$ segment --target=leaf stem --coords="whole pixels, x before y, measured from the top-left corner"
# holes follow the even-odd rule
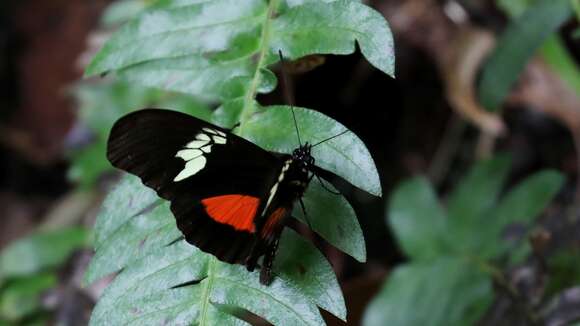
[[[202,295],[201,297],[203,301],[200,311],[200,320],[199,325],[202,326],[208,325],[206,319],[207,315],[207,311],[210,303],[210,299],[209,298],[211,293],[214,277],[213,277],[216,258],[211,256],[208,263],[207,274],[207,278],[204,280],[206,281],[204,287],[202,291]]]
[[[268,7],[268,11],[262,26],[262,32],[260,44],[261,44],[261,49],[259,53],[256,69],[249,88],[244,97],[244,102],[240,118],[239,134],[243,135],[247,121],[252,117],[256,110],[254,99],[256,96],[258,87],[261,81],[261,70],[265,64],[269,49],[268,45],[270,37],[270,33],[271,23],[278,7],[279,0],[270,0]]]

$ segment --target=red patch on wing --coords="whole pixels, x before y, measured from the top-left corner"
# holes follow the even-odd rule
[[[259,206],[259,198],[243,195],[236,194],[234,195],[225,195],[207,198],[201,201],[205,208],[208,215],[214,220],[220,223],[231,225],[235,230],[255,232],[255,227],[253,221],[256,215],[257,210]]]
[[[261,233],[262,237],[266,237],[266,236],[271,234],[276,230],[276,226],[280,223],[286,214],[287,210],[286,208],[282,207],[280,207],[273,211],[268,218],[264,224],[262,228]]]

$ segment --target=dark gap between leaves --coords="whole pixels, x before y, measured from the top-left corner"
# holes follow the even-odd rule
[[[179,284],[171,287],[170,289],[175,289],[188,286],[195,285],[196,285],[203,281],[203,280],[208,277],[204,277],[204,278],[197,280],[193,280],[182,283]]]
[[[166,247],[167,247],[171,246],[180,241],[184,240],[186,238],[183,236],[181,236],[176,239],[167,244]]]
[[[211,302],[212,304],[221,311],[225,312],[252,325],[273,325],[265,319],[243,308],[231,305],[221,304]]]
[[[149,204],[140,210],[135,214],[132,217],[132,218],[138,216],[146,214],[150,212],[162,204],[164,200],[160,199],[156,199],[155,201],[150,204]]]

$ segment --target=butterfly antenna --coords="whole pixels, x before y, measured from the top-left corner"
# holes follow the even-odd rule
[[[292,106],[291,105],[291,110],[294,122],[295,129],[297,134],[299,145],[302,146],[299,130],[297,126],[297,123],[294,111],[294,107]]]
[[[311,146],[314,147],[328,141],[340,136],[350,131],[348,129],[338,134],[325,139]]]
[[[294,111],[294,102],[291,95],[290,86],[284,64],[286,63],[281,50],[279,50],[278,53],[280,58],[281,64],[281,69],[283,89],[284,97],[286,102],[291,108],[295,128],[298,140],[300,146],[302,146],[301,138],[297,124],[297,122]]]

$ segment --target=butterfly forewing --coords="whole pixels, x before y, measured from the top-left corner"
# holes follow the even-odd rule
[[[223,128],[218,127],[188,115],[169,110],[147,109],[126,115],[115,123],[108,140],[107,157],[114,166],[140,177],[144,184],[154,189],[160,197],[171,201],[171,209],[177,220],[177,225],[188,242],[224,261],[245,264],[254,247],[261,238],[258,228],[264,223],[258,220],[282,167],[283,163],[279,158]]]

